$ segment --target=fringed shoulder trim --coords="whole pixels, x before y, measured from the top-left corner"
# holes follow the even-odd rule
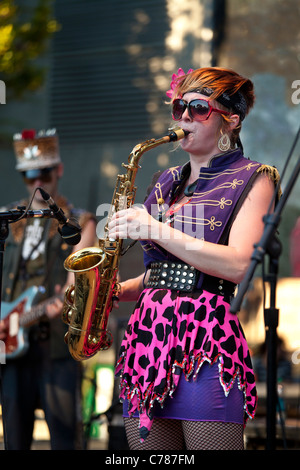
[[[275,186],[280,182],[280,175],[276,167],[274,166],[269,165],[265,164],[263,164],[257,169],[257,173],[263,173],[267,174],[272,181],[273,181]],[[281,187],[279,187],[278,190],[278,199],[281,197],[282,193]]]

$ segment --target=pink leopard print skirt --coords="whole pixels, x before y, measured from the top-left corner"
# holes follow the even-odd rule
[[[151,428],[153,406],[163,406],[167,398],[172,395],[179,382],[180,374],[184,374],[186,379],[194,380],[204,362],[213,363],[219,361],[220,381],[227,396],[237,379],[239,389],[244,392],[244,421],[254,417],[257,401],[255,381],[249,350],[243,331],[236,315],[229,312],[229,304],[224,301],[223,297],[202,290],[189,294],[162,289],[144,289],[128,324],[120,350],[120,356],[116,366],[116,375],[120,377],[120,398],[129,400],[129,416],[138,410],[140,419],[140,433],[141,441],[145,440]]]

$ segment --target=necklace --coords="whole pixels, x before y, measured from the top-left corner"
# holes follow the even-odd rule
[[[185,188],[184,193],[187,197],[189,197],[193,196],[194,192],[196,188],[197,182],[198,180],[197,179],[192,183],[190,184]]]

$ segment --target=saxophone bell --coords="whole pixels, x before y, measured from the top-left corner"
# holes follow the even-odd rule
[[[112,343],[112,334],[106,330],[106,322],[96,314],[101,307],[98,301],[98,295],[101,288],[101,273],[102,267],[105,261],[105,254],[101,248],[91,247],[93,248],[85,248],[70,255],[65,261],[64,266],[67,271],[74,273],[75,279],[75,284],[68,287],[65,293],[65,297],[62,315],[62,320],[69,325],[69,329],[65,336],[65,342],[69,345],[69,350],[74,359],[79,361],[93,356],[97,351],[101,350],[108,349]],[[99,320],[93,325],[90,324],[90,316]]]

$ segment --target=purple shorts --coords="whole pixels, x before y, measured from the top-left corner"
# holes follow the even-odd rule
[[[244,424],[244,392],[238,389],[237,379],[228,395],[226,396],[221,384],[217,362],[211,366],[205,362],[198,373],[195,382],[192,377],[187,382],[182,374],[178,385],[172,397],[167,397],[164,404],[163,408],[156,402],[153,408],[153,412],[154,418],[163,418],[200,421],[212,421],[238,423]],[[123,417],[129,417],[127,410],[128,403],[126,399],[123,404]],[[138,412],[134,412],[133,416],[138,417]]]

